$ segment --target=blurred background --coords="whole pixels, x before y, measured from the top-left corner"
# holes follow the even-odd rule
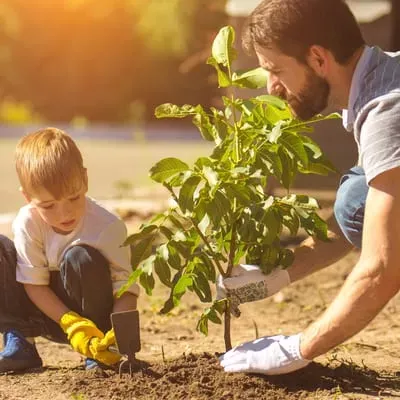
[[[83,153],[89,171],[90,185],[89,195],[99,198],[113,198],[134,196],[138,188],[152,186],[147,171],[160,158],[174,156],[191,161],[197,156],[208,155],[211,145],[202,142],[196,130],[185,120],[154,120],[154,107],[164,102],[198,104],[218,106],[223,91],[217,87],[213,69],[206,65],[213,39],[222,26],[230,24],[236,28],[238,38],[245,18],[258,4],[259,0],[0,0],[0,163],[2,182],[0,189],[0,213],[12,212],[23,204],[13,166],[13,154],[16,142],[24,134],[42,126],[55,126],[64,129],[76,139]],[[354,0],[348,2],[361,25],[366,41],[387,50],[400,50],[400,5],[398,0]],[[355,147],[351,136],[343,131],[340,121],[329,121],[318,127],[314,137],[339,169],[346,169],[356,161]],[[303,177],[296,182],[297,188],[333,190],[337,184],[338,176],[325,178]],[[239,57],[236,63],[237,68],[256,67],[256,60],[242,53],[238,40]]]

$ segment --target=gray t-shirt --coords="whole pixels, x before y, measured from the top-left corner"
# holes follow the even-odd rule
[[[369,48],[370,52],[368,60],[357,80],[358,90],[353,109],[355,119],[353,127],[355,139],[357,143],[359,152],[359,163],[364,169],[368,183],[379,174],[396,167],[400,166],[400,53],[386,53],[377,47]]]

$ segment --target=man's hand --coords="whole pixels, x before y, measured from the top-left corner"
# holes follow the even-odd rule
[[[233,269],[231,277],[225,279],[220,275],[217,280],[217,300],[228,297],[230,301],[230,308],[233,315],[239,317],[240,313],[238,306],[243,303],[260,300],[275,294],[290,284],[290,277],[286,270],[278,268],[273,271],[268,275],[264,274],[258,266],[242,264]]]
[[[306,366],[312,361],[303,359],[300,352],[300,334],[292,336],[285,336],[281,335],[264,337],[238,346],[224,354],[220,359],[220,363],[226,372],[234,372],[257,373],[268,375],[276,375],[290,373]]]

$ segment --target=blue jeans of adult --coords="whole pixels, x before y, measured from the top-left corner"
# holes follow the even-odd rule
[[[97,250],[87,245],[78,245],[70,248],[66,252],[60,266],[60,271],[51,271],[49,286],[64,304],[72,310],[85,317],[91,319],[104,333],[111,328],[110,315],[112,311],[113,303],[112,285],[108,260]],[[16,250],[13,242],[7,237],[0,235],[0,333],[13,329],[18,331],[26,337],[42,336],[56,342],[67,343],[67,339],[59,324],[53,321],[37,308],[29,298],[22,284],[16,281]]]
[[[334,213],[337,221],[346,239],[356,247],[361,248],[366,199],[368,192],[368,186],[366,180],[365,173],[362,167],[357,166],[352,168],[342,176],[338,190],[334,207]]]

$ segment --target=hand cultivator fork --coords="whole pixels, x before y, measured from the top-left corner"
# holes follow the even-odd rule
[[[126,311],[113,313],[111,315],[111,320],[115,335],[117,348],[110,348],[111,351],[115,351],[122,355],[128,357],[120,363],[119,370],[119,376],[121,377],[124,369],[127,365],[131,377],[134,370],[137,370],[141,368],[141,363],[136,358],[136,353],[141,350],[140,338],[139,315],[137,310],[130,311]]]

